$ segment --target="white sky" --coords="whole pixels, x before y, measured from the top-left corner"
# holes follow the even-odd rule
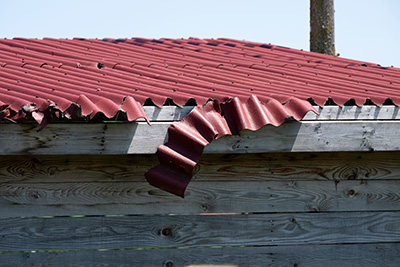
[[[252,41],[270,43],[300,49],[309,50],[309,0],[196,0],[143,0],[139,1],[117,0],[0,0],[0,38],[22,37],[41,38],[45,37],[66,38],[80,37],[89,38],[125,38],[136,37],[159,38],[163,37],[176,38],[185,38],[189,37],[210,38],[224,37]],[[335,0],[335,11],[336,51],[343,57],[377,63],[386,66],[400,67],[400,0]]]

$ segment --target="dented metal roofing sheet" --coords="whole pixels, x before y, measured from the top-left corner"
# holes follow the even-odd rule
[[[380,106],[386,101],[391,101],[395,104],[400,104],[400,69],[346,59],[272,45],[227,39],[161,39],[155,40],[139,38],[125,39],[35,39],[14,38],[16,39],[0,39],[0,118],[15,120],[23,118],[30,113],[38,122],[46,123],[51,115],[70,117],[75,115],[92,117],[99,113],[109,118],[114,116],[119,112],[126,113],[129,121],[145,115],[141,107],[144,103],[152,102],[160,106],[171,101],[180,106],[195,100],[198,105],[202,105],[211,99],[224,102],[236,97],[243,101],[255,94],[262,103],[272,98],[284,103],[294,97],[321,105],[330,99],[340,106],[353,99],[358,106],[370,101]]]
[[[311,104],[324,105],[327,101],[342,105],[348,102],[359,105],[374,103],[379,106],[385,103],[400,104],[400,69],[325,55],[266,44],[226,39],[163,39],[155,40],[139,38],[125,39],[32,39],[16,38],[11,40],[0,38],[0,119],[19,121],[31,116],[44,127],[53,117],[83,117],[92,118],[98,114],[110,118],[124,113],[129,122],[141,117],[147,118],[141,106],[151,103],[160,106],[167,104],[183,105],[196,103],[197,107],[182,121],[172,124],[169,130],[169,141],[158,149],[160,164],[147,172],[146,177],[150,184],[182,197],[205,146],[213,140],[228,134],[237,134],[244,129],[256,130],[267,124],[278,126],[290,117],[300,120],[309,111],[314,109]]]
[[[282,104],[273,98],[263,104],[256,96],[251,96],[247,101],[243,102],[236,97],[230,101],[222,103],[215,102],[208,102],[206,105],[197,107],[181,121],[173,123],[168,130],[168,142],[158,148],[157,154],[160,164],[148,171],[145,175],[148,182],[152,185],[179,196],[184,197],[184,192],[192,177],[194,169],[200,158],[203,152],[204,147],[214,140],[226,135],[238,135],[242,130],[246,129],[255,131],[268,124],[279,126],[288,118],[293,118],[297,120],[302,119],[307,112],[314,109],[308,102],[294,98]]]

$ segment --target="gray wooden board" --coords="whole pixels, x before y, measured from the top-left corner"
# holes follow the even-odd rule
[[[153,187],[144,182],[130,182],[62,183],[0,183],[0,217],[25,216],[89,215],[126,214],[164,214],[168,213],[181,214],[251,212],[304,212],[400,210],[400,180],[372,180],[366,181],[352,180],[337,182],[331,181],[262,181],[192,182],[187,190],[185,200]]]
[[[398,151],[400,148],[400,124],[396,121],[376,121],[372,122],[364,121],[340,121],[308,122],[310,121],[298,122],[287,122],[278,127],[268,125],[255,132],[244,130],[239,135],[231,136],[225,136],[217,140],[213,141],[210,145],[205,147],[204,153],[252,153],[275,152],[318,152],[341,151]]]
[[[391,105],[383,106],[380,107],[371,105],[366,105],[362,106],[327,106],[321,107],[315,106],[314,108],[320,113],[308,112],[302,120],[400,120],[400,107]]]
[[[271,153],[249,154],[209,154],[203,155],[194,174],[193,181],[224,181],[275,180],[279,181],[306,180],[329,180],[333,181],[381,179],[385,180],[400,179],[400,152],[351,152],[341,153],[333,152],[331,153]],[[156,155],[36,155],[24,156],[9,155],[0,157],[0,182],[48,183],[59,182],[116,182],[120,181],[133,182],[145,182],[144,173],[154,166],[159,164]]]
[[[138,250],[87,251],[57,252],[32,252],[0,254],[0,262],[3,267],[48,266],[74,266],[78,267],[105,266],[158,266],[162,267],[169,266],[186,266],[196,264],[207,264],[211,267],[218,264],[231,265],[239,267],[292,266],[310,266],[343,267],[366,266],[400,266],[400,243],[376,243],[374,244],[355,244],[321,245],[277,246],[253,247],[194,248],[176,249]]]
[[[252,153],[275,152],[318,152],[341,151],[400,151],[400,121],[360,121],[289,121],[278,127],[268,125],[255,132],[245,130],[239,135],[222,137],[205,147],[204,153]],[[152,154],[156,152],[158,146],[166,142],[167,138],[167,132],[170,122],[155,122],[150,126],[143,122],[134,123],[82,124],[73,124],[61,123],[48,125],[43,131],[37,132],[34,124],[0,124],[0,155],[57,154]]]
[[[387,105],[379,107],[372,105],[365,105],[363,106],[322,106],[324,107],[314,106],[314,108],[319,112],[317,114],[311,111],[307,113],[302,120],[400,120],[400,112],[399,114],[400,107],[391,105]],[[182,119],[191,112],[194,106],[186,106],[182,108],[171,106],[165,106],[160,108],[151,106],[144,106],[143,108],[150,121],[178,121]]]
[[[63,217],[41,218],[30,217],[20,218],[6,218],[0,219],[0,251],[62,250],[137,248],[218,246],[248,246],[318,244],[400,242],[400,212],[340,212],[338,213],[288,213],[266,214],[204,215],[125,216],[111,217]]]

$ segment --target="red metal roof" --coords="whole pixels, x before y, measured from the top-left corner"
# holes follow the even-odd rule
[[[156,105],[163,105],[169,98],[179,105],[184,105],[192,98],[201,106],[211,98],[223,102],[235,97],[245,101],[254,94],[263,102],[273,97],[282,103],[293,97],[304,100],[311,99],[318,105],[323,105],[329,98],[341,106],[352,98],[357,105],[362,105],[368,100],[380,106],[389,98],[396,104],[400,104],[400,69],[382,67],[374,64],[281,47],[273,45],[226,39],[165,39],[153,40],[140,38],[126,39],[54,39],[46,38],[42,40],[34,39],[14,38],[16,39],[0,39],[0,117],[17,120],[24,116],[30,110],[38,121],[44,118],[49,107],[62,111],[65,116],[73,116],[80,106],[82,116],[92,117],[99,112],[111,118],[119,111],[126,112],[129,120],[145,116],[140,107],[147,99],[151,99]]]
[[[150,170],[145,176],[150,183],[182,197],[191,176],[193,168],[198,161],[205,145],[214,139],[227,134],[236,134],[243,129],[256,130],[267,124],[280,125],[288,116],[300,120],[312,107],[310,103],[322,105],[331,100],[340,106],[351,100],[359,106],[371,102],[379,106],[386,102],[400,105],[400,69],[267,44],[227,39],[161,39],[155,40],[139,38],[125,39],[33,39],[16,38],[12,39],[0,39],[0,119],[20,120],[30,115],[44,126],[49,122],[52,116],[68,117],[81,116],[92,118],[99,113],[109,118],[113,117],[119,112],[126,114],[129,121],[146,116],[141,106],[150,100],[160,106],[171,101],[180,106],[195,100],[198,107],[181,122],[175,123],[169,128],[169,142],[159,148],[158,153],[161,165]]]

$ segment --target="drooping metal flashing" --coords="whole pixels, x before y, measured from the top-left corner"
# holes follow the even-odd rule
[[[293,118],[300,121],[308,111],[312,111],[317,112],[309,102],[296,98],[292,98],[282,104],[274,98],[265,98],[261,100],[256,96],[253,95],[244,102],[238,98],[234,98],[226,102],[220,103],[217,101],[212,101],[203,106],[198,106],[180,122],[173,123],[168,130],[168,142],[158,148],[157,155],[161,165],[152,168],[145,174],[147,181],[152,185],[166,191],[184,198],[184,193],[192,177],[196,165],[199,161],[205,146],[214,140],[226,135],[236,135],[245,129],[255,131],[268,124],[279,126],[288,118]]]

